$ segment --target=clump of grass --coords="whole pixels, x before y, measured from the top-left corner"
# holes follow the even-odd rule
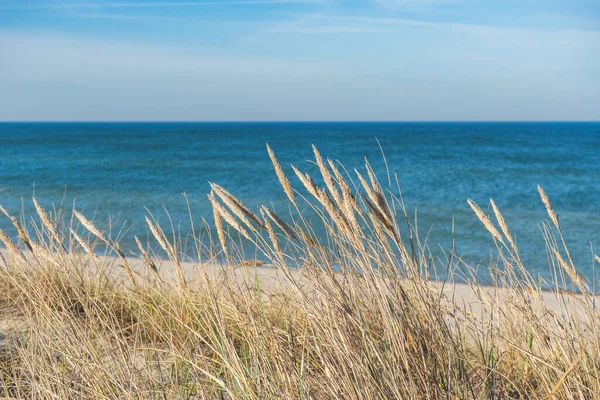
[[[267,148],[277,177],[297,216],[288,218],[263,205],[256,214],[226,189],[212,183],[210,196],[218,239],[206,253],[222,255],[208,263],[183,254],[151,216],[145,220],[156,243],[168,255],[168,261],[158,259],[136,238],[140,259],[126,258],[116,241],[76,210],[67,227],[50,215],[34,200],[41,223],[36,240],[5,209],[1,209],[17,228],[18,243],[0,230],[5,265],[0,268],[0,321],[8,321],[0,329],[12,332],[4,354],[0,356],[0,396],[19,398],[146,398],[225,399],[430,398],[593,398],[600,390],[600,340],[594,292],[577,272],[564,241],[556,213],[542,188],[539,192],[552,224],[543,224],[555,289],[545,293],[519,257],[518,247],[498,206],[491,200],[492,216],[469,199],[468,203],[491,236],[498,252],[491,272],[496,286],[482,288],[473,278],[476,270],[449,252],[444,281],[433,279],[423,271],[431,270],[431,258],[407,215],[398,189],[383,187],[368,162],[355,183],[337,164],[314,149],[320,180],[293,168],[304,189],[294,189],[271,148]],[[239,250],[243,240],[252,244],[263,260],[244,260]],[[98,256],[90,235],[114,250],[118,258]],[[316,211],[320,218],[312,222],[302,215],[301,201]],[[323,225],[326,237],[316,237],[313,224]],[[578,294],[558,290],[569,283],[575,285]],[[272,267],[259,267],[266,260]],[[467,284],[456,283],[458,276]]]

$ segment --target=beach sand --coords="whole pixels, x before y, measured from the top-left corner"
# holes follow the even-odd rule
[[[273,295],[289,290],[290,278],[302,285],[307,281],[305,273],[300,269],[288,269],[286,273],[270,264],[249,260],[236,265],[226,265],[208,262],[179,261],[188,286],[192,288],[207,277],[216,280],[233,279],[239,287],[254,287],[257,276],[261,286],[261,290]],[[508,301],[515,293],[515,289],[507,287],[498,287],[464,283],[433,281],[429,281],[431,288],[442,293],[447,300],[459,307],[479,311],[484,305],[480,299],[486,299],[494,303]],[[74,264],[86,265],[92,273],[98,266],[102,266],[110,276],[127,284],[128,279],[121,260],[117,257],[107,256],[101,256],[96,260],[84,254],[79,254],[71,257]],[[564,309],[566,304],[573,305],[582,304],[585,300],[584,296],[564,291],[542,291],[537,292],[548,309],[554,312],[560,312]],[[142,258],[127,257],[127,261],[134,273],[137,284],[147,284],[157,278]],[[176,270],[170,260],[160,260],[154,259],[158,270],[159,279],[177,285]],[[4,261],[11,259],[6,249],[0,249],[0,266],[5,267]],[[600,300],[600,296],[589,297],[593,300]]]
[[[188,285],[191,289],[208,277],[218,282],[227,279],[232,279],[239,288],[251,289],[255,286],[257,276],[260,283],[262,291],[270,295],[276,295],[289,292],[292,279],[300,287],[305,287],[310,280],[302,269],[289,269],[285,272],[268,264],[257,263],[252,259],[241,264],[235,265],[225,265],[214,263],[200,263],[188,261],[181,261],[180,265]],[[497,306],[511,302],[523,300],[523,294],[510,287],[500,287],[463,283],[436,281],[426,281],[433,292],[438,292],[445,305],[463,313],[479,315],[489,310],[492,305]],[[564,315],[586,309],[586,301],[598,301],[600,297],[587,297],[565,291],[540,290],[535,293],[528,291],[533,296],[549,311],[559,315]],[[127,261],[141,282],[151,280],[157,276],[148,267],[144,260],[139,258],[132,258]],[[161,279],[176,285],[177,281],[172,262],[168,260],[160,260],[157,265]],[[127,282],[127,277],[119,259],[114,257],[104,257],[102,261],[124,282]]]
[[[523,303],[524,299],[531,299],[542,313],[551,313],[560,318],[577,314],[581,321],[589,320],[583,313],[590,311],[589,302],[596,302],[600,298],[564,292],[544,291],[528,292],[529,296],[525,296],[512,288],[450,282],[428,281],[418,283],[428,285],[432,293],[439,294],[440,303],[449,310],[448,321],[473,317],[486,321],[492,312],[501,311],[495,319],[510,318],[510,314],[503,314],[504,309],[513,309]],[[241,290],[255,290],[257,279],[266,298],[289,293],[294,287],[310,290],[310,281],[304,271],[291,269],[285,271],[266,264],[254,266],[252,260],[239,265],[227,265],[181,261],[180,265],[186,280],[187,287],[192,290],[206,280],[219,284],[228,284]],[[173,286],[177,286],[177,276],[172,262],[168,260],[154,260],[158,270],[158,275],[152,272],[144,260],[139,258],[126,259],[134,273],[136,285],[148,285],[161,281]],[[121,260],[117,257],[105,256],[94,259],[84,254],[69,255],[73,265],[81,266],[86,265],[91,277],[101,269],[111,277],[126,286],[131,286]],[[23,327],[20,320],[9,312],[0,310],[0,342],[4,341],[3,337]],[[1,264],[10,257],[5,250],[0,250],[2,257]],[[406,286],[411,287],[410,282],[406,281]]]

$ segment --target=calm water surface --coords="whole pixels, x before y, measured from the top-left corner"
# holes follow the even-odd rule
[[[543,239],[538,225],[547,217],[536,190],[537,183],[545,188],[556,209],[578,268],[592,278],[591,245],[600,247],[600,123],[200,123],[0,123],[0,204],[17,214],[23,207],[27,216],[33,215],[30,198],[33,192],[45,207],[62,203],[69,210],[75,199],[77,208],[105,226],[112,217],[114,228],[126,224],[129,230],[123,243],[129,247],[134,234],[147,238],[144,222],[145,207],[166,224],[163,204],[185,233],[189,227],[188,209],[181,192],[187,193],[195,221],[213,218],[206,196],[211,181],[222,185],[252,208],[262,204],[272,205],[282,214],[286,214],[288,207],[265,150],[266,141],[273,148],[287,173],[292,178],[291,164],[316,176],[317,168],[309,161],[312,157],[311,144],[317,144],[323,156],[340,160],[349,170],[362,167],[366,156],[382,181],[386,180],[384,163],[376,138],[384,150],[390,170],[398,175],[405,202],[411,214],[417,212],[420,232],[438,259],[443,259],[440,248],[450,248],[452,221],[455,221],[456,251],[472,262],[488,263],[492,241],[468,207],[466,199],[471,198],[485,209],[490,198],[495,200],[515,234],[524,260],[543,276],[548,277]],[[0,227],[14,233],[7,218],[1,218]],[[297,188],[302,187],[294,177],[291,183]]]

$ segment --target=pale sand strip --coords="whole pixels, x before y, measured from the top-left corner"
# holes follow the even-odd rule
[[[196,263],[182,260],[181,265],[186,279],[191,289],[204,276],[219,280],[225,279],[226,275],[242,288],[253,289],[257,275],[263,292],[274,295],[289,292],[290,286],[290,277],[302,287],[309,280],[301,270],[290,269],[287,273],[268,265],[255,266],[226,266],[213,263]],[[501,308],[505,305],[523,303],[523,294],[518,293],[512,288],[503,288],[462,283],[447,283],[430,281],[431,288],[435,291],[443,291],[443,301],[459,310],[472,315],[481,315],[487,311],[492,304]],[[537,298],[546,309],[558,315],[566,315],[566,313],[578,313],[582,314],[585,309],[588,313],[590,307],[586,306],[586,300],[594,301],[600,306],[600,296],[586,298],[583,296],[567,292],[540,291],[534,296],[530,293],[529,299]],[[143,259],[132,258],[128,260],[132,268],[141,281],[147,281],[155,276]],[[157,264],[161,278],[175,285],[177,283],[174,270],[169,260],[154,260]],[[127,279],[123,267],[119,268],[119,259],[112,257],[104,257],[103,261],[122,277],[123,281]]]
[[[290,292],[290,277],[302,287],[309,281],[302,270],[290,270],[286,273],[279,269],[267,265],[257,266],[227,266],[214,263],[199,263],[187,261],[180,261],[181,266],[190,290],[206,278],[219,282],[227,279],[242,289],[253,290],[257,276],[263,292],[269,295]],[[429,281],[433,291],[443,291],[442,299],[446,305],[464,315],[483,315],[493,306],[502,310],[506,305],[523,303],[524,296],[511,288],[502,288],[461,283],[448,283]],[[536,294],[530,293],[528,299],[538,299],[545,309],[559,316],[569,314],[579,314],[587,320],[583,314],[592,312],[597,313],[597,309],[590,307],[589,302],[600,304],[600,296],[590,297],[564,292],[541,291]],[[91,274],[98,268],[102,268],[111,276],[127,285],[128,279],[119,257],[103,256],[95,260],[84,254],[69,256],[69,262],[78,266],[86,264]],[[157,279],[155,274],[142,258],[128,258],[128,262],[133,271],[137,284],[147,284]],[[159,270],[160,280],[177,285],[175,270],[169,260],[154,260]],[[0,249],[0,254],[8,261],[10,256],[5,249]],[[0,257],[0,268],[5,267]]]

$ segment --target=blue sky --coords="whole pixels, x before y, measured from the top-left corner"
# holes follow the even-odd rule
[[[600,120],[600,0],[234,0],[206,1],[0,0],[0,120],[191,120],[196,121],[257,120]]]

